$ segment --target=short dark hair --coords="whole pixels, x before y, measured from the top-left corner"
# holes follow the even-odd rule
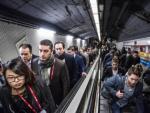
[[[74,46],[74,50],[77,51],[78,51],[78,47],[76,46]]]
[[[63,48],[65,48],[65,46],[64,42],[60,41],[57,41],[56,43],[55,41],[54,48],[56,44],[62,44]]]
[[[46,39],[40,41],[40,45],[50,46],[49,47],[52,51],[53,49],[53,44],[50,40]]]
[[[74,46],[69,46],[70,47],[66,50],[76,51],[74,49]]]
[[[5,68],[3,73],[5,76],[6,78],[6,71],[9,70],[10,70],[17,74],[21,76],[21,75],[25,76],[25,84],[30,84],[30,85],[34,83],[35,79],[35,75],[34,74],[31,70],[32,69],[28,69],[30,68],[20,59],[18,58],[14,58],[16,59],[11,59],[13,60],[9,61]]]
[[[19,49],[22,48],[24,49],[29,48],[30,53],[32,53],[32,46],[30,44],[24,43],[20,45],[19,48]]]
[[[138,54],[138,51],[134,51],[132,52]]]

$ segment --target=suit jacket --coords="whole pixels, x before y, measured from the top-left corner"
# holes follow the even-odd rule
[[[53,77],[50,81],[50,85],[49,86],[51,90],[52,94],[53,97],[56,104],[59,105],[61,102],[65,97],[68,93],[70,88],[70,82],[68,70],[66,64],[62,61],[56,58],[55,59],[54,66]],[[41,71],[42,69],[38,63],[38,62],[36,59],[34,63],[35,65],[38,64],[35,68],[36,68],[35,72],[38,73],[39,76],[42,76]]]
[[[37,73],[38,67],[38,62],[39,56],[32,54],[31,63],[31,69],[35,74],[39,74]],[[21,59],[20,55],[18,58]]]
[[[55,57],[54,70],[54,78],[49,82],[51,82],[50,84],[50,88],[52,92],[52,94],[54,98],[56,104],[59,105],[61,102],[65,97],[68,93],[70,88],[70,82],[68,70],[66,64],[60,60],[56,58]]]
[[[77,65],[77,71],[78,69],[77,73],[76,80],[77,82],[82,75],[82,72],[86,71],[85,70],[85,65],[83,60],[82,57],[76,54],[75,56],[75,60]]]
[[[60,58],[57,54],[54,56],[61,60],[65,59],[65,62],[67,66],[69,74],[70,80],[70,88],[72,88],[74,86],[76,78],[77,72],[77,66],[75,60],[73,56],[67,53],[64,53],[63,56],[63,58]]]
[[[32,55],[31,64],[31,68],[34,72],[35,68],[35,63],[34,65],[35,61],[40,57],[33,54]]]

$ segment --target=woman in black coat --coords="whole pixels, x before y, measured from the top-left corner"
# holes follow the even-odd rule
[[[13,59],[6,67],[6,68],[4,71],[5,78],[6,80],[6,87],[3,87],[0,92],[0,97],[2,104],[4,108],[4,113],[53,113],[55,110],[55,106],[54,101],[51,94],[50,90],[40,79],[36,78],[35,78],[34,74],[28,67],[25,63],[18,59]]]

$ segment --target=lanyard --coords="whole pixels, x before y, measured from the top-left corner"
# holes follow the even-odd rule
[[[35,100],[38,107],[39,107],[40,111],[42,111],[42,109],[38,99],[37,98],[36,94],[35,93],[29,85],[28,87],[32,95]],[[26,99],[21,95],[19,95],[19,96],[24,103],[35,113],[38,113],[36,111]]]
[[[54,63],[50,70],[50,79],[51,81],[54,77]]]

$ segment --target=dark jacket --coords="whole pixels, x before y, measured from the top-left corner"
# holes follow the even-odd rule
[[[135,58],[133,58],[133,65],[139,64],[140,62],[140,57],[139,56]]]
[[[125,69],[126,73],[127,72],[129,68],[133,65],[133,60],[134,62],[133,57],[130,53],[127,57],[126,55],[125,67],[124,65]]]
[[[52,93],[52,95],[56,104],[59,105],[61,102],[65,97],[68,93],[70,88],[70,81],[68,71],[66,64],[62,61],[56,58],[55,59],[54,66],[54,70],[52,79],[50,79],[50,84],[49,86]],[[41,71],[42,68],[41,67],[39,63],[37,62],[40,60],[37,60],[33,63],[37,66],[34,67],[36,68],[35,73],[37,73],[37,75],[42,76]]]
[[[39,74],[37,73],[38,67],[38,61],[39,57],[33,54],[32,53],[31,63],[31,67],[32,71],[36,74]],[[21,59],[20,55],[18,58]]]
[[[39,58],[39,57],[33,54],[32,55],[31,64],[31,68],[34,73],[36,71],[36,67],[38,66],[34,66],[38,64],[35,64],[35,60],[36,62]]]
[[[102,82],[105,78],[108,78],[112,76],[113,76],[112,67],[108,67],[108,68],[104,70],[102,78]],[[118,69],[118,75],[125,75],[125,73],[124,68],[123,70],[120,66]]]
[[[7,87],[3,87],[0,91],[0,97],[2,104],[4,108],[4,113],[33,113],[25,103],[17,96],[12,96],[11,93],[10,89]],[[56,107],[55,106],[53,98],[49,89],[41,80],[42,79],[36,79],[36,80],[33,84],[32,86],[31,86],[35,93],[40,103],[41,107],[47,111],[47,113],[52,113],[54,112]],[[38,111],[38,113],[40,112],[37,106],[37,104],[35,104],[35,100],[31,94],[31,93],[27,87],[26,88],[26,89],[23,95],[24,95],[24,99],[25,97],[29,103]]]
[[[61,60],[65,59],[65,62],[67,66],[69,74],[70,80],[70,87],[72,88],[73,87],[75,83],[75,79],[77,74],[77,66],[75,60],[73,56],[67,53],[63,53],[63,55],[59,56],[57,54],[54,56]]]
[[[116,92],[119,90],[123,90],[124,88],[125,80],[126,76],[121,76],[117,75],[119,76],[114,76],[108,79],[104,82],[104,86],[106,89],[111,95],[114,101],[117,101],[118,99],[116,96]],[[135,87],[134,93],[133,94],[130,98],[129,100],[136,100],[133,102],[135,102],[137,110],[137,113],[144,113],[143,98],[142,94],[143,88],[143,84],[140,82],[139,81]]]
[[[54,76],[53,78],[50,82],[50,87],[52,94],[54,98],[55,103],[56,103],[58,106],[61,102],[65,97],[68,93],[69,91],[70,83],[68,71],[65,63],[60,60],[56,58],[55,57],[54,70]]]
[[[77,65],[77,71],[76,82],[79,80],[82,75],[82,72],[85,72],[85,65],[83,60],[82,57],[76,54],[75,56],[75,60]]]

